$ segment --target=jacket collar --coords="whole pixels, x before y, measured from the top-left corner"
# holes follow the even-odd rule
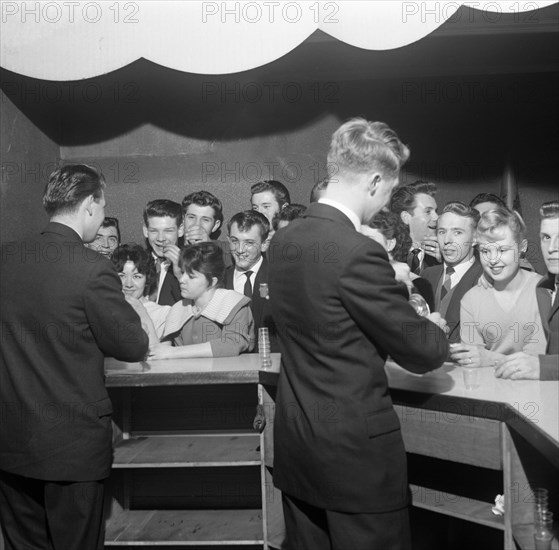
[[[50,233],[54,233],[62,236],[70,240],[77,241],[83,244],[83,240],[75,230],[64,224],[57,222],[49,222],[45,228],[41,232],[41,234]]]
[[[309,217],[325,219],[344,224],[353,229],[355,229],[353,222],[343,213],[338,209],[325,203],[312,203],[305,213],[303,217]]]

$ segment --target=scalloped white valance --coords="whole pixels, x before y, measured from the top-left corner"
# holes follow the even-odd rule
[[[410,2],[365,0],[361,1],[277,1],[185,1],[181,2],[149,1],[93,1],[1,2],[1,65],[6,69],[26,76],[51,80],[77,80],[96,76],[116,70],[140,58],[144,58],[171,69],[200,74],[225,74],[248,70],[276,60],[298,46],[317,29],[353,46],[370,50],[383,50],[402,47],[425,37],[449,19],[456,18],[461,5],[484,11],[489,22],[496,21],[500,14],[519,13],[549,6],[557,1],[476,2],[416,1]]]

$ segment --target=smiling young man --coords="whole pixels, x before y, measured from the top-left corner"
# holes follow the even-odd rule
[[[279,214],[291,201],[289,193],[285,185],[278,181],[274,180],[266,180],[254,184],[251,188],[251,203],[252,209],[264,215],[268,219],[270,226],[270,230],[267,238],[263,244],[262,249],[264,253],[267,250],[274,233],[274,225],[277,221]]]
[[[180,252],[179,239],[184,233],[182,210],[181,205],[173,201],[164,199],[152,200],[147,204],[143,214],[144,223],[142,231],[155,260],[158,276],[156,291],[152,299],[160,305],[172,305],[181,299],[179,283],[173,272],[173,264],[177,265]]]
[[[432,285],[435,297],[435,308],[447,322],[449,329],[448,338],[451,343],[460,342],[460,302],[465,293],[476,284],[483,271],[481,264],[474,254],[475,232],[480,216],[478,211],[459,201],[447,203],[438,219],[437,224],[437,239],[443,260],[442,264],[426,268],[421,275]]]
[[[255,336],[258,336],[258,328],[265,327],[269,329],[271,348],[273,352],[279,351],[277,345],[276,329],[271,315],[267,293],[260,291],[260,284],[268,284],[268,263],[262,252],[262,248],[270,230],[270,225],[266,216],[254,210],[247,210],[234,215],[228,223],[229,240],[234,266],[227,267],[225,275],[225,288],[239,292],[251,299],[251,308],[255,325]]]
[[[435,197],[437,191],[436,184],[429,182],[418,181],[402,186],[395,190],[390,202],[390,210],[401,216],[402,221],[409,227],[410,234],[412,241],[412,247],[408,256],[408,264],[413,273],[421,274],[423,269],[441,263],[441,255],[438,241],[436,236],[437,222],[437,205]]]
[[[229,243],[225,240],[218,239],[223,222],[223,209],[221,201],[211,193],[205,190],[201,190],[190,194],[185,197],[182,202],[182,206],[184,222],[184,241],[185,245],[203,242],[214,242],[222,249],[224,262],[227,268],[232,264],[231,254],[229,248]]]
[[[120,231],[118,219],[113,217],[105,217],[93,241],[89,243],[84,243],[86,247],[96,251],[108,258],[120,244]]]

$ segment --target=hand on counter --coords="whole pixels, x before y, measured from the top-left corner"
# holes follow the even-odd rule
[[[480,367],[485,366],[483,354],[484,349],[480,346],[460,343],[450,344],[450,356],[452,360],[460,366],[465,367]]]
[[[147,358],[149,360],[156,360],[167,359],[171,358],[173,348],[171,342],[164,342],[162,343],[158,343],[150,347],[148,351]]]
[[[449,328],[445,319],[437,312],[436,312],[429,314],[426,318],[428,319],[435,324],[444,331],[445,334],[448,334],[449,330]]]
[[[498,378],[512,379],[513,380],[522,379],[539,380],[540,376],[540,362],[538,356],[530,355],[524,352],[518,352],[507,356],[496,366],[495,375]]]

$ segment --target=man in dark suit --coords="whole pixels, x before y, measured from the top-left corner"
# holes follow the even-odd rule
[[[225,288],[235,290],[251,299],[251,308],[255,325],[255,336],[258,337],[258,329],[267,326],[270,338],[271,351],[275,352],[279,351],[277,341],[276,329],[271,314],[267,289],[268,281],[268,262],[262,251],[262,247],[267,238],[270,228],[270,224],[266,216],[254,210],[248,210],[235,214],[228,223],[229,239],[234,265],[227,268],[225,275]]]
[[[183,217],[181,205],[173,201],[165,199],[159,199],[149,202],[145,207],[143,215],[144,222],[143,232],[155,261],[158,277],[158,284],[154,295],[149,298],[161,305],[172,305],[181,300],[180,285],[173,268],[178,269],[178,264],[180,252],[179,239],[184,235]]]
[[[421,276],[425,268],[441,264],[441,255],[436,235],[436,225],[438,217],[435,197],[437,190],[435,183],[421,181],[417,181],[410,184],[399,187],[391,197],[390,210],[400,216],[403,222],[409,229],[412,245],[408,255],[407,262],[412,272]]]
[[[536,291],[536,296],[547,342],[546,354],[537,356],[530,355],[523,352],[517,352],[506,357],[496,370],[496,376],[501,378],[522,379],[559,380],[559,300],[558,296],[559,268],[559,201],[551,201],[542,205],[540,209],[540,241],[542,254],[548,271],[547,276],[539,282]]]
[[[0,517],[7,550],[41,548],[59,550],[101,550],[104,542],[103,503],[103,479],[109,475],[112,459],[111,403],[104,384],[104,354],[126,361],[139,361],[147,354],[148,338],[134,309],[125,301],[120,280],[111,262],[97,252],[82,246],[94,239],[104,217],[104,180],[93,168],[83,165],[68,165],[51,174],[42,202],[51,220],[40,235],[18,243],[8,243],[3,247],[0,285],[1,309],[0,394]]]
[[[448,338],[450,343],[460,342],[460,302],[465,293],[476,285],[483,272],[481,264],[474,254],[474,244],[475,231],[480,215],[478,211],[459,201],[447,203],[437,221],[437,235],[438,243],[443,259],[443,264],[426,268],[421,275],[432,285],[435,298],[435,311],[439,312],[446,321],[449,328]]]
[[[388,203],[392,190],[398,184],[399,171],[410,151],[384,123],[371,123],[363,119],[352,119],[334,132],[327,165],[337,167],[321,200],[311,204],[306,214],[275,234],[269,252],[269,277],[271,309],[278,331],[282,363],[278,382],[274,430],[274,483],[282,492],[289,548],[295,550],[368,550],[375,548],[386,550],[409,549],[408,498],[406,458],[398,419],[391,402],[384,366],[388,354],[404,368],[420,374],[441,366],[449,350],[445,335],[432,321],[418,316],[409,304],[406,288],[396,282],[385,248],[357,231]],[[440,321],[438,313],[431,316]]]

